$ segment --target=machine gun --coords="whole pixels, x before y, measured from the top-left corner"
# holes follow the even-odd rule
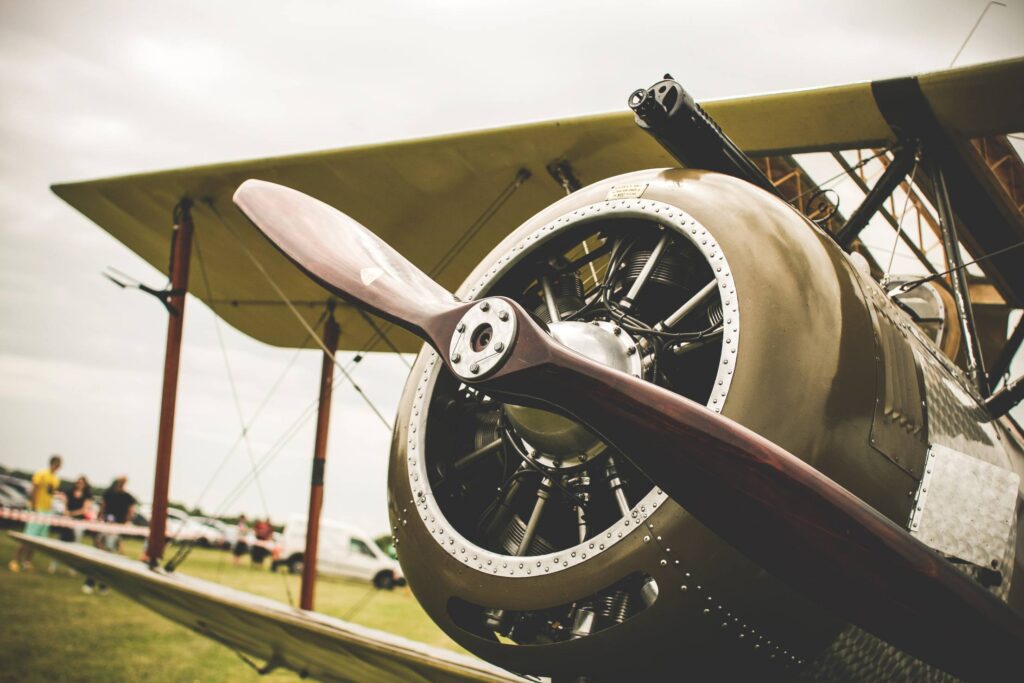
[[[637,125],[646,131],[683,166],[711,170],[743,179],[781,198],[777,189],[745,153],[723,132],[718,124],[697,104],[693,97],[667,73],[664,79],[645,89],[638,89],[629,96],[628,104],[635,114]]]

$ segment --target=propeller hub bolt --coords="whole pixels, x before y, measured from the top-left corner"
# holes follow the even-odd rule
[[[485,301],[480,304],[480,309],[485,312],[490,310],[490,303],[486,301]]]
[[[462,333],[465,331],[466,327],[465,323],[461,322],[456,327],[457,332]]]
[[[505,347],[503,342],[499,341],[492,345],[494,346],[493,347],[494,351],[499,353],[504,350]]]
[[[451,359],[453,363],[459,363],[461,360],[461,354],[457,353],[453,353],[455,354],[452,354]]]
[[[473,363],[470,367],[470,373],[471,371],[474,375],[475,374],[479,373],[480,368],[479,364],[475,363]]]
[[[503,321],[507,321],[509,317],[509,313],[504,310],[502,310],[498,312],[498,316],[499,320]]]

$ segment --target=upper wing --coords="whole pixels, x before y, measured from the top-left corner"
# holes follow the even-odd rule
[[[147,568],[143,563],[86,546],[12,533],[13,537],[106,584],[156,612],[228,647],[266,661],[269,665],[284,667],[320,680],[339,681],[423,682],[528,681],[477,659],[433,647],[315,613],[295,609],[278,602],[177,573],[169,574]]]
[[[291,300],[321,302],[329,295],[293,267],[256,233],[229,199],[245,179],[256,178],[286,185],[336,206],[363,224],[372,225],[381,237],[450,291],[514,227],[565,193],[545,169],[553,161],[567,160],[583,185],[628,171],[677,165],[665,151],[635,125],[624,104],[622,112],[550,121],[425,139],[185,169],[53,186],[56,193],[157,268],[167,272],[172,209],[181,198],[193,199],[197,242],[209,279],[209,291],[196,271],[190,291],[213,305],[219,315],[242,331],[272,345],[299,346],[306,336],[283,305],[267,305],[278,296],[239,248],[244,244]],[[877,146],[895,141],[895,135],[879,107],[871,82],[701,103],[733,140],[751,156]],[[1024,129],[1024,58],[919,76],[919,87],[942,126],[959,139]],[[343,307],[339,314],[342,349],[363,349],[374,332],[356,311]],[[418,351],[420,342],[398,329],[393,340],[403,351]],[[299,307],[310,323],[319,317],[322,305]]]

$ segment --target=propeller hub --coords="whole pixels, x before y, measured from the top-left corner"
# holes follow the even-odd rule
[[[479,302],[468,311],[457,324],[450,343],[449,358],[452,370],[460,378],[467,381],[475,381],[484,378],[499,368],[509,354],[516,337],[517,324],[515,312],[507,302],[499,298],[487,298]]]

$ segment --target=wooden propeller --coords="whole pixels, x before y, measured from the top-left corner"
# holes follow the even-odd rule
[[[783,449],[733,421],[672,392],[590,360],[557,343],[514,301],[502,298],[462,303],[352,218],[302,193],[270,183],[250,179],[240,186],[233,199],[259,229],[291,260],[328,290],[415,333],[436,349],[451,371],[493,395],[571,415],[610,443],[691,514],[770,572],[830,610],[908,652],[957,675],[972,678],[1002,678],[1019,666],[1019,653],[1024,651],[1024,617],[951,566],[946,560],[838,484]],[[481,310],[512,312],[515,331],[500,351],[500,361],[477,376],[453,359],[462,338],[493,322]]]

